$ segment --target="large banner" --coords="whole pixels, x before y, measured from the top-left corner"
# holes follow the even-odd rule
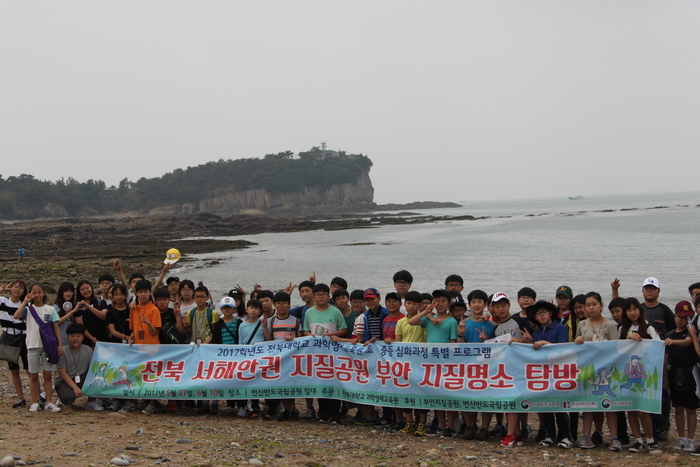
[[[555,412],[560,411],[617,411],[638,410],[660,414],[664,349],[662,342],[629,340],[548,345],[536,351],[527,344],[469,344],[377,343],[366,346],[332,342],[329,338],[306,337],[288,341],[267,342],[254,345],[136,345],[97,343],[83,391],[88,396],[155,399],[183,399],[332,398],[373,405],[469,411]]]

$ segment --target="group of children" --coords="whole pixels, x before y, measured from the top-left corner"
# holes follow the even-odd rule
[[[543,446],[592,448],[602,443],[603,419],[607,418],[611,451],[620,451],[627,445],[630,452],[658,452],[670,426],[670,404],[674,407],[679,439],[674,448],[700,455],[693,442],[696,426],[698,359],[700,352],[696,330],[700,306],[700,283],[689,286],[692,302],[680,301],[674,311],[658,301],[660,286],[657,278],[648,278],[642,285],[643,300],[619,298],[619,280],[611,282],[613,299],[608,305],[613,321],[603,317],[604,302],[597,292],[574,296],[570,286],[558,287],[554,301],[537,300],[537,293],[527,286],[516,293],[520,312],[511,313],[511,299],[503,292],[491,295],[475,289],[463,297],[464,281],[459,275],[447,276],[444,287],[429,294],[410,290],[414,277],[405,269],[393,276],[394,290],[382,296],[376,288],[349,290],[346,280],[336,276],[328,285],[317,282],[315,276],[275,293],[256,286],[246,302],[246,292],[238,285],[216,304],[206,286],[172,276],[161,285],[170,266],[166,266],[154,285],[141,274],[133,274],[127,282],[118,259],[115,265],[121,284],[110,273],[99,277],[99,297],[88,280],[61,283],[53,306],[47,304],[45,286],[16,280],[0,288],[0,312],[0,323],[4,330],[3,343],[22,348],[21,359],[30,381],[30,412],[62,410],[52,399],[54,389],[62,405],[70,406],[81,394],[95,343],[101,341],[135,344],[163,344],[180,343],[238,345],[322,335],[334,341],[361,345],[374,342],[481,343],[489,339],[530,344],[536,351],[544,346],[571,342],[591,346],[597,341],[624,339],[662,339],[666,348],[663,381],[663,411],[659,416],[637,411],[597,413],[583,412],[581,433],[579,437],[578,413],[539,413],[540,430],[535,434],[528,423],[527,414],[482,413],[478,424],[478,413],[437,410],[428,424],[429,410],[361,405],[333,399],[317,399],[318,414],[311,399],[307,399],[306,419],[339,423],[355,408],[353,423],[395,430],[406,435],[456,437],[486,441],[492,436],[501,437],[500,446],[512,447],[532,437]],[[302,419],[293,399],[267,401],[267,410],[261,410],[260,401],[228,400],[225,407],[243,417],[289,420]],[[137,405],[131,400],[97,401],[90,397],[84,407],[89,410],[136,411]],[[42,338],[47,322],[55,335],[58,354],[50,364]],[[18,399],[13,408],[26,406],[18,364],[8,363]],[[194,401],[184,404],[202,414],[219,412],[219,401]],[[628,385],[643,384],[644,372],[638,372],[634,358],[625,370]],[[607,380],[613,373],[600,372],[591,384],[601,391],[610,391]],[[161,409],[167,413],[177,413],[182,404],[169,400]],[[159,401],[148,401],[141,411],[152,414],[160,410]],[[296,288],[304,305],[291,307],[291,295]],[[44,393],[39,385],[39,367],[43,371]],[[54,388],[53,371],[58,373]],[[629,439],[628,424],[634,437]],[[496,427],[490,430],[495,415]]]

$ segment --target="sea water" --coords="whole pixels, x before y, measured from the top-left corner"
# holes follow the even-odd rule
[[[620,295],[641,297],[641,284],[646,277],[655,276],[662,286],[660,300],[673,308],[677,301],[689,299],[687,286],[700,280],[700,270],[696,252],[700,222],[700,192],[650,195],[585,197],[579,201],[560,198],[462,202],[462,208],[411,211],[426,215],[490,217],[486,219],[439,222],[414,225],[390,225],[364,229],[257,234],[221,238],[249,240],[258,244],[248,249],[189,256],[190,260],[173,274],[205,283],[217,300],[238,283],[249,293],[255,283],[276,291],[290,283],[297,284],[315,272],[318,282],[329,283],[334,276],[346,278],[350,290],[376,287],[383,295],[393,289],[392,275],[401,268],[410,271],[415,279],[411,289],[426,293],[443,286],[446,275],[459,274],[465,279],[465,292],[479,288],[489,293],[504,292],[514,298],[521,287],[529,286],[543,299],[553,299],[558,286],[569,285],[575,294],[598,291],[607,302],[611,295],[610,282],[617,277],[621,282]],[[298,296],[293,294],[293,304],[301,304]]]

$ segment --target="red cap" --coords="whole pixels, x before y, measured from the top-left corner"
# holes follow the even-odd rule
[[[676,316],[683,317],[691,317],[695,315],[693,311],[692,306],[689,302],[684,300],[677,303],[675,307],[675,312]]]

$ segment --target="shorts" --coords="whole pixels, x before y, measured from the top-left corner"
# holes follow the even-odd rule
[[[44,372],[48,372],[55,371],[56,365],[48,362],[47,359],[46,354],[43,348],[32,348],[27,350],[28,360],[28,372],[34,374],[39,373],[39,368],[42,367]]]
[[[684,380],[680,390],[675,390],[677,377],[675,368],[671,368],[668,373],[669,379],[669,389],[672,407],[684,407],[688,409],[696,409],[700,408],[700,401],[696,394],[696,385],[694,377],[691,371],[683,371],[683,378]]]

